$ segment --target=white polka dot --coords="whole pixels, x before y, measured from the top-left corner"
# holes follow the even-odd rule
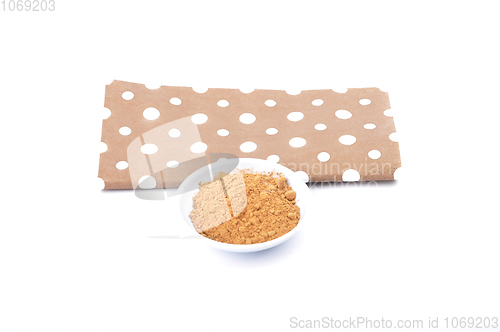
[[[397,132],[393,132],[395,133],[391,133],[389,136],[389,139],[394,142],[398,142],[399,140],[399,138]]]
[[[301,93],[301,90],[299,89],[287,89],[286,92],[287,94],[292,95],[297,95]]]
[[[345,171],[344,172],[342,176],[342,180],[346,182],[358,181],[360,180],[360,176],[359,172],[353,169],[349,169]]]
[[[291,139],[290,139],[289,143],[292,147],[299,148],[305,146],[306,142],[307,141],[303,138],[299,137],[295,137]]]
[[[241,88],[239,89],[242,93],[247,94],[251,93],[256,89],[252,88],[246,87],[245,88]]]
[[[180,105],[181,105],[182,102],[181,99],[177,98],[178,97],[174,97],[170,99],[170,103],[177,106]]]
[[[197,93],[202,94],[208,91],[208,88],[206,87],[195,87],[191,88]]]
[[[268,128],[267,130],[266,128],[266,133],[269,135],[274,135],[278,133],[278,129],[274,128]]]
[[[180,130],[176,129],[177,128],[173,128],[171,129],[170,129],[168,133],[170,137],[175,138],[176,138],[180,137],[181,133]]]
[[[368,152],[368,156],[372,159],[379,159],[381,156],[381,152],[378,150],[372,150]]]
[[[207,150],[207,146],[205,143],[201,142],[197,142],[190,146],[190,148],[191,152],[196,153],[203,153]]]
[[[156,120],[160,115],[160,111],[159,113],[158,109],[151,107],[147,107],[143,112],[143,116],[148,120]]]
[[[125,161],[120,161],[116,164],[116,168],[120,170],[123,170],[127,168],[128,167],[128,163]]]
[[[179,162],[174,160],[167,162],[167,167],[172,168],[177,168],[179,166]]]
[[[239,118],[240,122],[244,123],[245,124],[251,124],[255,122],[256,121],[256,117],[253,114],[249,113],[242,113]]]
[[[226,100],[219,100],[217,103],[218,106],[221,107],[225,107],[229,106],[229,102]]]
[[[150,82],[145,84],[146,88],[153,90],[159,89],[161,86],[161,84],[157,82]]]
[[[364,125],[364,128],[370,130],[375,129],[376,127],[376,125],[372,123],[368,123]]]
[[[280,159],[279,156],[275,155],[271,155],[267,157],[267,160],[271,162],[278,163]]]
[[[140,149],[142,153],[147,154],[154,154],[158,151],[158,147],[154,144],[143,144]]]
[[[317,157],[319,161],[324,162],[329,161],[331,157],[329,153],[325,152],[320,152],[322,153],[319,153]]]
[[[325,102],[321,99],[316,99],[312,101],[312,105],[316,106],[320,106]]]
[[[276,105],[276,101],[272,100],[266,100],[265,103],[266,106],[270,107],[274,107]]]
[[[199,125],[203,124],[208,120],[208,116],[205,114],[201,113],[197,113],[191,117],[192,122],[195,124]]]
[[[229,131],[225,129],[219,129],[217,132],[217,133],[219,136],[223,136],[224,137],[229,135]]]
[[[348,119],[352,117],[352,113],[346,110],[337,110],[335,113],[336,117],[340,119]]]
[[[245,142],[240,145],[240,149],[242,152],[249,153],[255,151],[257,147],[256,143],[250,141],[246,141],[248,142]]]
[[[356,138],[354,136],[350,135],[343,135],[339,138],[339,142],[342,144],[347,145],[351,145],[355,143],[356,142]]]
[[[324,124],[318,123],[320,124],[316,124],[314,128],[319,131],[322,131],[326,129],[328,127]]]
[[[371,100],[369,99],[361,99],[359,102],[360,104],[365,106],[371,104]]]
[[[107,151],[108,149],[108,147],[106,143],[102,142],[101,143],[100,141],[99,146],[100,153],[103,153]]]
[[[394,113],[392,109],[388,109],[384,111],[384,115],[388,117],[393,117]]]
[[[110,117],[111,113],[111,112],[108,108],[104,107],[103,106],[101,113],[101,117],[102,119],[106,119]]]
[[[302,120],[304,118],[304,114],[301,112],[292,112],[287,115],[288,120],[295,122],[298,121]]]
[[[134,94],[130,91],[126,91],[122,94],[122,98],[125,100],[130,100],[134,98]]]
[[[341,87],[332,89],[333,91],[338,93],[342,93],[342,94],[347,92],[349,90],[346,88],[339,88]]]
[[[124,136],[127,136],[131,134],[131,129],[128,127],[124,126],[119,129],[119,133]]]
[[[103,179],[98,177],[97,179],[98,183],[98,189],[103,190],[105,189],[105,183]]]

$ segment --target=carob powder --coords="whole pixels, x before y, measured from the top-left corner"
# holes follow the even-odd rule
[[[289,232],[297,225],[300,218],[300,209],[295,203],[296,193],[288,184],[286,179],[281,173],[261,172],[252,172],[248,170],[239,170],[234,174],[228,174],[220,172],[213,181],[202,184],[199,191],[193,199],[193,209],[190,216],[196,230],[202,235],[216,241],[233,244],[248,244],[265,242],[279,237]]]

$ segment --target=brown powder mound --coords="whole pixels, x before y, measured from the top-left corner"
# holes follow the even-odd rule
[[[193,209],[190,216],[196,230],[205,237],[221,242],[235,244],[248,244],[265,242],[279,237],[289,232],[297,225],[300,218],[300,209],[296,204],[295,199],[296,195],[292,188],[288,186],[287,180],[280,174],[275,175],[269,172],[255,173],[241,170],[233,175],[218,173],[213,182],[204,183],[197,194],[193,199]]]

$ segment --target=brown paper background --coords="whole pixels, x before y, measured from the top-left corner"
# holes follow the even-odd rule
[[[279,155],[279,163],[295,171],[306,171],[311,181],[342,181],[342,175],[347,168],[359,171],[361,181],[382,180],[392,180],[394,172],[401,165],[398,143],[389,139],[390,134],[396,132],[392,117],[384,116],[384,111],[390,108],[388,94],[376,88],[353,88],[342,94],[329,90],[308,90],[294,96],[280,90],[256,90],[247,94],[237,89],[210,89],[204,93],[197,93],[192,88],[163,86],[157,89],[148,89],[142,84],[114,81],[105,88],[105,105],[111,112],[110,117],[103,120],[102,141],[107,144],[108,150],[100,155],[99,176],[105,183],[105,189],[134,189],[137,185],[137,174],[154,175],[157,182],[156,188],[177,187],[186,176],[206,163],[202,154],[194,154],[189,149],[192,142],[200,139],[209,146],[206,153],[229,153],[241,157],[265,159],[270,155]],[[188,122],[186,118],[197,113],[205,113],[209,121],[197,126]],[[144,155],[139,149],[143,143],[155,143],[159,149],[154,155]],[[155,120],[144,119],[143,112],[148,107],[159,109],[160,117]],[[257,149],[250,153],[243,153],[239,147],[245,141],[251,141],[257,144]],[[243,124],[238,120],[242,113],[251,113],[257,117],[253,124]],[[306,145],[300,148],[289,146],[289,140],[294,137],[306,138]],[[343,145],[338,141],[341,135],[351,135],[357,137],[354,145]],[[296,122],[289,121],[286,116],[291,112],[302,112],[305,118]],[[348,119],[338,119],[334,113],[339,109],[348,110],[353,116]],[[182,128],[181,136],[175,139],[168,136],[168,128]],[[316,156],[321,152],[328,152],[332,158],[326,162],[320,162]],[[382,154],[379,159],[373,160],[367,156],[370,150],[379,150]],[[115,166],[118,161],[129,161],[129,168],[120,171]],[[176,160],[182,163],[175,169],[165,168],[168,160]],[[118,129],[124,126],[131,128],[132,133],[126,137],[120,134]],[[124,100],[121,96],[126,90],[135,93],[132,100]],[[318,122],[327,125],[327,130],[319,131],[313,128]],[[270,136],[266,134],[266,128],[278,128],[278,134]],[[223,138],[216,133],[218,129],[226,129],[231,133]],[[174,97],[182,99],[182,105],[172,105],[169,100]],[[229,107],[218,107],[217,102],[223,99],[229,101]],[[270,99],[276,101],[274,108],[266,106],[265,101]],[[320,107],[312,104],[314,99],[321,99],[325,102]],[[376,129],[368,130],[363,127],[368,122],[376,125]],[[365,106],[360,104],[360,99],[370,99],[371,103]]]

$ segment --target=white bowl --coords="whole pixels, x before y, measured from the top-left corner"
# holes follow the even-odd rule
[[[234,252],[252,252],[259,251],[271,248],[280,244],[291,238],[304,224],[307,213],[307,209],[311,201],[311,197],[310,190],[302,179],[290,169],[278,164],[265,160],[249,158],[241,158],[239,159],[223,159],[199,169],[187,177],[179,187],[179,192],[185,192],[181,195],[180,202],[180,207],[181,213],[188,226],[192,231],[194,235],[198,236],[203,239],[206,243],[218,249]],[[231,244],[219,242],[205,237],[198,233],[195,229],[191,221],[189,215],[192,210],[193,197],[200,191],[198,189],[187,191],[190,188],[198,188],[198,183],[203,182],[210,181],[209,174],[209,166],[212,170],[212,174],[216,174],[220,171],[231,173],[237,172],[234,168],[237,161],[236,169],[250,169],[256,172],[279,172],[283,174],[287,181],[296,193],[296,203],[300,210],[300,218],[298,224],[289,232],[275,239],[266,242],[253,244]]]

